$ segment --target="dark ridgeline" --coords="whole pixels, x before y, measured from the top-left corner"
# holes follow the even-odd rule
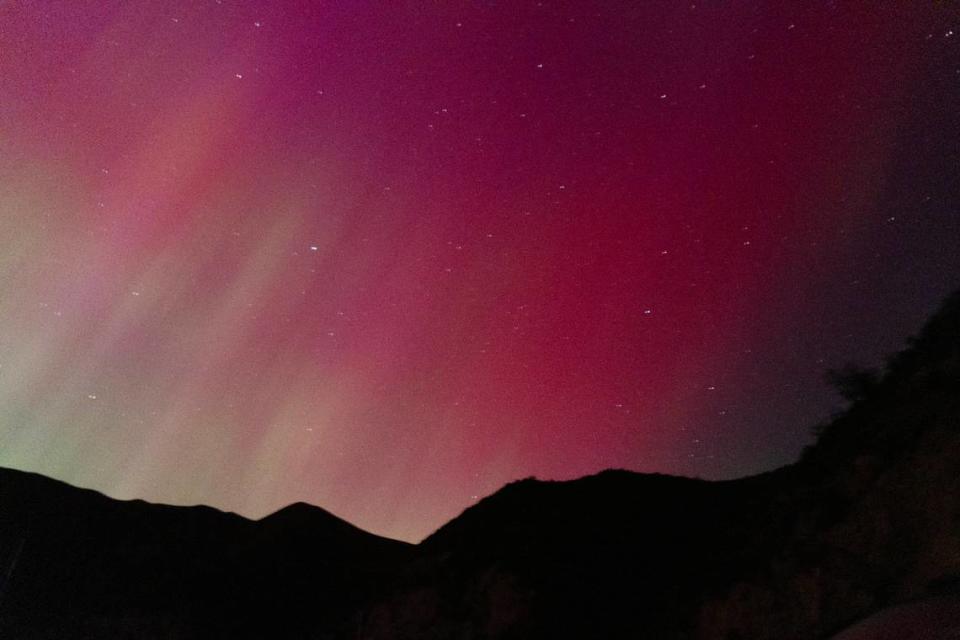
[[[298,503],[256,523],[204,507],[181,508],[117,501],[32,474],[0,470],[0,638],[364,638],[375,639],[586,638],[745,639],[824,638],[889,605],[946,594],[955,612],[960,591],[960,294],[955,294],[904,352],[892,359],[883,375],[843,374],[854,404],[830,424],[798,463],[758,476],[723,483],[615,470],[569,482],[518,481],[473,506],[416,547],[369,535],[315,507]]]
[[[409,557],[411,546],[364,532],[319,508],[297,503],[256,522],[206,507],[175,507],[114,500],[37,475],[0,469],[0,638],[239,638],[311,637],[319,622],[331,624],[359,606],[364,598],[377,594],[378,577]]]

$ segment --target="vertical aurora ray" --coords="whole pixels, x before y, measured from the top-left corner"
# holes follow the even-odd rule
[[[319,504],[372,531],[417,540],[477,498],[520,476],[564,478],[612,467],[722,477],[753,473],[793,459],[832,404],[822,373],[849,360],[873,361],[897,346],[957,281],[957,185],[947,169],[960,146],[955,117],[958,15],[945,6],[864,8],[809,5],[700,7],[655,3],[627,10],[600,3],[545,2],[376,9],[359,3],[224,2],[6,2],[0,11],[0,464],[34,470],[118,496],[181,503],[207,503],[256,517],[297,499]]]

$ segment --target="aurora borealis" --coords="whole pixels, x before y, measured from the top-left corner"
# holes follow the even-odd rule
[[[0,2],[0,465],[43,473],[122,498],[209,504],[256,518],[297,499],[320,505],[370,531],[416,541],[476,500],[519,477],[568,478],[613,467],[720,478],[756,473],[795,459],[816,423],[838,406],[823,373],[850,361],[874,364],[896,349],[960,279],[957,167],[960,15],[955,3],[757,3],[476,2],[416,3],[201,1],[161,2]]]

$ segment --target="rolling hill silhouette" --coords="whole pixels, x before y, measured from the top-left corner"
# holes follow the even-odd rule
[[[302,637],[310,635],[318,618],[328,624],[359,605],[362,599],[376,593],[377,579],[410,554],[410,545],[365,533],[321,509],[302,504],[292,505],[256,522],[206,507],[175,507],[115,500],[36,475],[3,469],[0,474],[0,638],[118,638]]]
[[[30,473],[0,469],[0,638],[367,638],[371,639],[590,638],[741,639],[826,638],[890,606],[907,605],[845,632],[842,638],[881,638],[875,629],[900,615],[910,634],[933,633],[908,616],[942,602],[938,611],[960,611],[960,296],[954,294],[882,375],[844,374],[852,404],[826,427],[798,463],[754,477],[718,482],[613,470],[569,482],[517,481],[478,503],[415,547],[368,534],[318,508],[298,503],[256,522],[204,507],[185,508],[117,501]],[[937,616],[940,633],[952,633]]]

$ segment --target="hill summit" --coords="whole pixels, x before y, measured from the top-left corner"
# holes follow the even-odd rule
[[[321,638],[408,639],[649,638],[719,640],[826,638],[879,611],[907,603],[897,611],[917,611],[942,601],[956,611],[960,595],[960,292],[950,297],[917,337],[880,372],[849,369],[834,375],[850,405],[826,426],[797,463],[757,476],[721,482],[613,470],[568,482],[516,481],[478,503],[415,547],[368,534],[318,508],[298,502],[257,522],[204,507],[187,508],[118,501],[32,474],[0,469],[0,638]],[[843,638],[881,638],[876,622],[846,632]],[[934,637],[919,622],[900,637]]]

